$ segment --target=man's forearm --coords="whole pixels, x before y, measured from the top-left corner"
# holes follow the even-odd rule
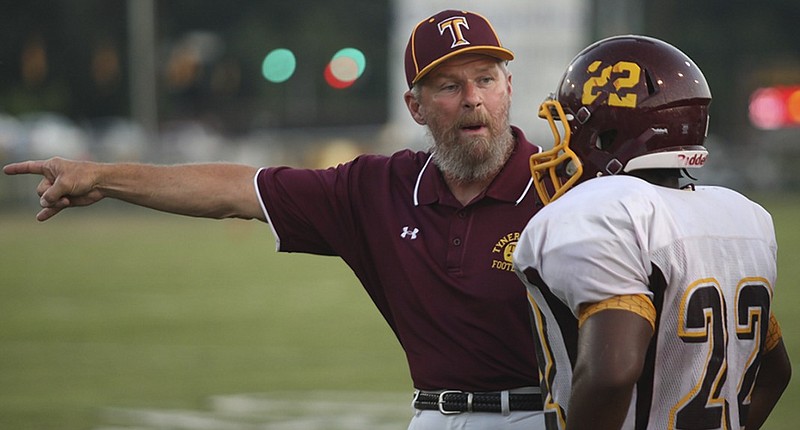
[[[214,218],[225,218],[264,219],[256,195],[253,179],[257,169],[249,166],[219,163],[172,165],[126,164],[96,164],[94,188],[101,192],[103,196],[162,211],[191,216]]]
[[[746,429],[751,430],[759,429],[763,424],[787,387],[791,377],[791,363],[782,340],[774,349],[764,355],[752,393]]]

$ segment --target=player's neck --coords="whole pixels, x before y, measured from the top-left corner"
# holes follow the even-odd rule
[[[675,189],[680,188],[680,173],[674,169],[648,169],[646,170],[639,170],[629,173],[632,175],[640,178],[652,184]]]

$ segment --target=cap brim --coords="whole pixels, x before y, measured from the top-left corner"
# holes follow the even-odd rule
[[[451,58],[459,55],[468,53],[475,54],[482,54],[494,57],[501,60],[510,61],[514,59],[514,54],[509,50],[501,47],[489,46],[473,46],[463,48],[445,55],[432,62],[417,73],[414,79],[412,80],[411,85],[415,84],[437,66]]]

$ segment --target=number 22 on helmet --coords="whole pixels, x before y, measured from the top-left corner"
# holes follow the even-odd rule
[[[541,104],[538,115],[547,120],[554,137],[554,148],[534,155],[530,158],[530,166],[537,192],[545,205],[556,199],[573,186],[590,178],[644,169],[680,169],[703,167],[708,153],[703,144],[707,134],[709,105],[711,101],[711,93],[703,73],[687,55],[668,43],[646,36],[628,35],[607,38],[590,45],[572,60],[561,80],[557,91]]]

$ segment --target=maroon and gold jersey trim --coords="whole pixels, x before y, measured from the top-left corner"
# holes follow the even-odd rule
[[[636,294],[634,295],[627,295],[615,296],[605,300],[596,303],[586,304],[581,306],[578,321],[579,328],[591,316],[602,311],[612,309],[625,310],[639,315],[648,321],[651,327],[655,330],[656,311],[654,306],[649,297],[643,294]]]
[[[782,332],[779,323],[773,312],[770,316],[768,331],[764,347],[764,351],[768,352],[775,348],[778,344],[782,338]]]

